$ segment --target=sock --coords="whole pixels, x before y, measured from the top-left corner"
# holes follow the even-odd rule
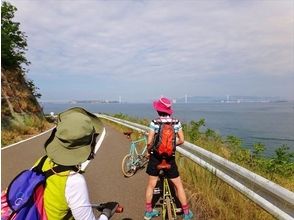
[[[183,213],[186,215],[190,214],[189,213],[189,206],[187,203],[186,205],[182,205]]]
[[[145,208],[146,206],[145,210],[146,208],[146,212],[151,212],[153,210],[152,207],[152,203],[150,202],[151,203],[146,203],[146,204]]]

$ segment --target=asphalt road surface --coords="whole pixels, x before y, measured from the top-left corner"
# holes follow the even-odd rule
[[[111,201],[118,201],[124,208],[124,212],[120,214],[115,214],[112,218],[112,220],[138,220],[143,218],[145,203],[145,189],[148,177],[144,170],[140,170],[132,177],[126,178],[122,175],[121,168],[121,162],[124,156],[128,153],[129,149],[130,140],[126,138],[123,134],[106,124],[106,134],[101,146],[97,152],[95,159],[91,161],[86,169],[85,176],[88,185],[90,198],[91,202],[96,203]],[[38,158],[40,158],[45,152],[43,146],[50,134],[50,132],[43,135],[1,151],[1,189],[6,188],[10,182],[19,172],[32,166]]]

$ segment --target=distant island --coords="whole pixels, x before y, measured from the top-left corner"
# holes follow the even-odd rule
[[[40,103],[47,103],[62,104],[66,103],[71,104],[97,104],[101,103],[105,104],[114,103],[122,103],[116,100],[42,100],[44,101],[40,101]]]

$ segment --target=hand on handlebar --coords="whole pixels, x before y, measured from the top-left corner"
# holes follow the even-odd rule
[[[108,203],[104,203],[103,206],[102,214],[106,215],[108,218],[109,219],[111,218],[116,211],[119,205],[117,202],[106,202]]]
[[[148,159],[150,159],[150,152],[147,151],[145,157]]]

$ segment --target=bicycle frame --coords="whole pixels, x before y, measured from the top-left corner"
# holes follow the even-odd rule
[[[130,150],[129,154],[132,155],[132,164],[136,165],[140,159],[139,156],[141,156],[145,154],[147,150],[147,139],[144,135],[144,137],[135,141],[132,141],[131,143]],[[138,152],[137,145],[138,143],[142,142],[144,143],[144,147],[142,151],[143,152]]]
[[[123,158],[122,163],[122,171],[124,175],[124,176],[129,177],[135,174],[136,171],[144,166],[148,160],[147,159],[145,156],[145,155],[147,151],[147,139],[145,135],[144,137],[134,141],[131,141],[129,154],[128,154]],[[140,144],[142,144],[142,150],[140,149],[139,151],[138,146]]]
[[[168,180],[164,175],[163,180],[163,193],[162,214],[162,219],[165,220],[167,216],[168,218],[168,220],[172,220],[177,219],[176,205],[175,204],[174,199],[172,195]]]

